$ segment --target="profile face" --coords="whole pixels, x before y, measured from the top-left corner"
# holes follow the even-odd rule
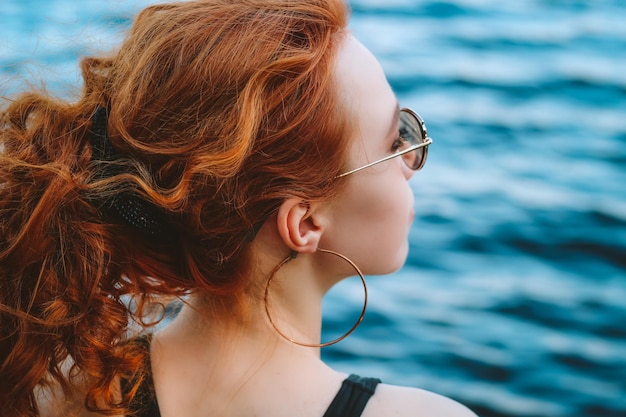
[[[413,173],[400,158],[394,158],[345,177],[347,184],[341,195],[328,207],[332,225],[319,246],[340,250],[353,259],[366,274],[386,274],[399,269],[405,261],[408,253],[408,234],[414,215],[414,199],[408,180]],[[335,75],[341,100],[345,100],[352,119],[351,150],[347,168],[352,169],[395,153],[394,143],[398,137],[399,122],[398,103],[380,65],[371,53],[352,36],[347,36],[338,52]]]

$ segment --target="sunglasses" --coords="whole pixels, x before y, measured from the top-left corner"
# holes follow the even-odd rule
[[[428,152],[428,146],[432,143],[432,139],[428,136],[426,127],[422,118],[412,110],[408,108],[402,108],[399,114],[400,123],[399,132],[399,137],[402,141],[400,148],[396,153],[341,174],[336,177],[340,178],[365,169],[393,158],[401,156],[404,162],[411,170],[418,171],[423,167],[426,161]]]

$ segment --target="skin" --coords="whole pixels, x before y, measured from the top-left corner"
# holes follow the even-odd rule
[[[295,345],[279,336],[269,323],[265,313],[262,292],[250,304],[246,316],[212,319],[208,301],[194,296],[172,323],[155,334],[151,348],[152,370],[161,416],[168,417],[216,416],[223,417],[321,417],[348,375],[333,370],[321,361],[319,349]],[[262,289],[273,269],[294,251],[300,254],[278,271],[271,287],[271,310],[278,327],[296,340],[311,343],[320,343],[322,298],[331,286],[355,272],[344,260],[317,251],[318,247],[337,251],[349,257],[367,274],[385,274],[397,270],[405,261],[408,250],[408,233],[413,217],[413,197],[408,181],[413,174],[398,157],[345,177],[346,186],[340,197],[329,203],[311,203],[296,199],[286,200],[275,215],[265,223],[252,244],[253,270],[249,271],[249,280]],[[369,51],[349,34],[344,40],[336,62],[336,79],[341,97],[350,97],[348,103],[356,121],[349,167],[358,167],[394,152],[393,143],[398,133],[398,104],[379,64]],[[380,384],[364,411],[363,417],[422,416],[475,416],[468,409],[449,399],[423,390]]]

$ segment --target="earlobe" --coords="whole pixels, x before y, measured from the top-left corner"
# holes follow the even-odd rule
[[[284,201],[279,208],[277,215],[277,225],[279,234],[284,242],[291,250],[301,253],[312,253],[316,251],[321,237],[323,228],[318,224],[309,204],[302,200],[297,198],[292,198]]]

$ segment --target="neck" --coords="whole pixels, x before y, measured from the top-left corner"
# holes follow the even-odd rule
[[[264,300],[265,287],[274,269],[288,254],[280,253],[275,256],[265,256],[255,263],[257,273],[248,277],[252,284],[246,291],[246,302],[196,296],[191,298],[175,320],[155,335],[152,351],[156,365],[156,381],[176,380],[158,376],[179,374],[186,381],[192,403],[204,410],[228,410],[235,404],[244,408],[260,402],[252,399],[275,396],[277,391],[312,392],[319,387],[321,381],[335,381],[336,387],[330,386],[330,392],[337,389],[343,376],[331,370],[320,360],[320,348],[296,345],[279,335],[267,317]],[[320,257],[303,254],[287,263],[276,272],[269,289],[269,310],[276,325],[284,334],[300,342],[315,344],[320,342],[322,298],[329,287],[338,280],[338,274],[328,275],[328,265],[318,265]],[[286,387],[276,388],[276,376],[285,377]],[[239,314],[229,313],[227,306],[242,305],[246,308],[236,310]],[[224,412],[211,413],[215,415],[228,415]],[[164,390],[181,389],[171,386]],[[163,358],[177,358],[174,362]]]
[[[264,288],[263,306],[265,323],[270,325],[271,331],[288,341],[303,345],[314,345],[320,343],[321,331],[321,313],[322,299],[328,288],[323,283],[322,271],[314,265],[314,255],[301,254],[296,257],[286,259],[273,271]]]
[[[274,274],[269,286],[267,285],[273,270],[279,262],[267,262],[275,264],[258,274],[262,279],[249,278],[249,282],[258,282],[254,289],[250,286],[242,302],[241,296],[229,298],[219,297],[193,296],[166,331],[178,333],[180,340],[202,340],[203,350],[224,347],[229,350],[234,346],[270,346],[276,351],[295,349],[319,357],[319,348],[296,346],[286,338],[305,344],[319,344],[321,335],[321,316],[322,298],[330,285],[323,284],[321,268],[315,267],[313,255],[300,255],[286,263]],[[267,299],[263,296],[267,286]],[[221,343],[213,343],[217,339]]]

